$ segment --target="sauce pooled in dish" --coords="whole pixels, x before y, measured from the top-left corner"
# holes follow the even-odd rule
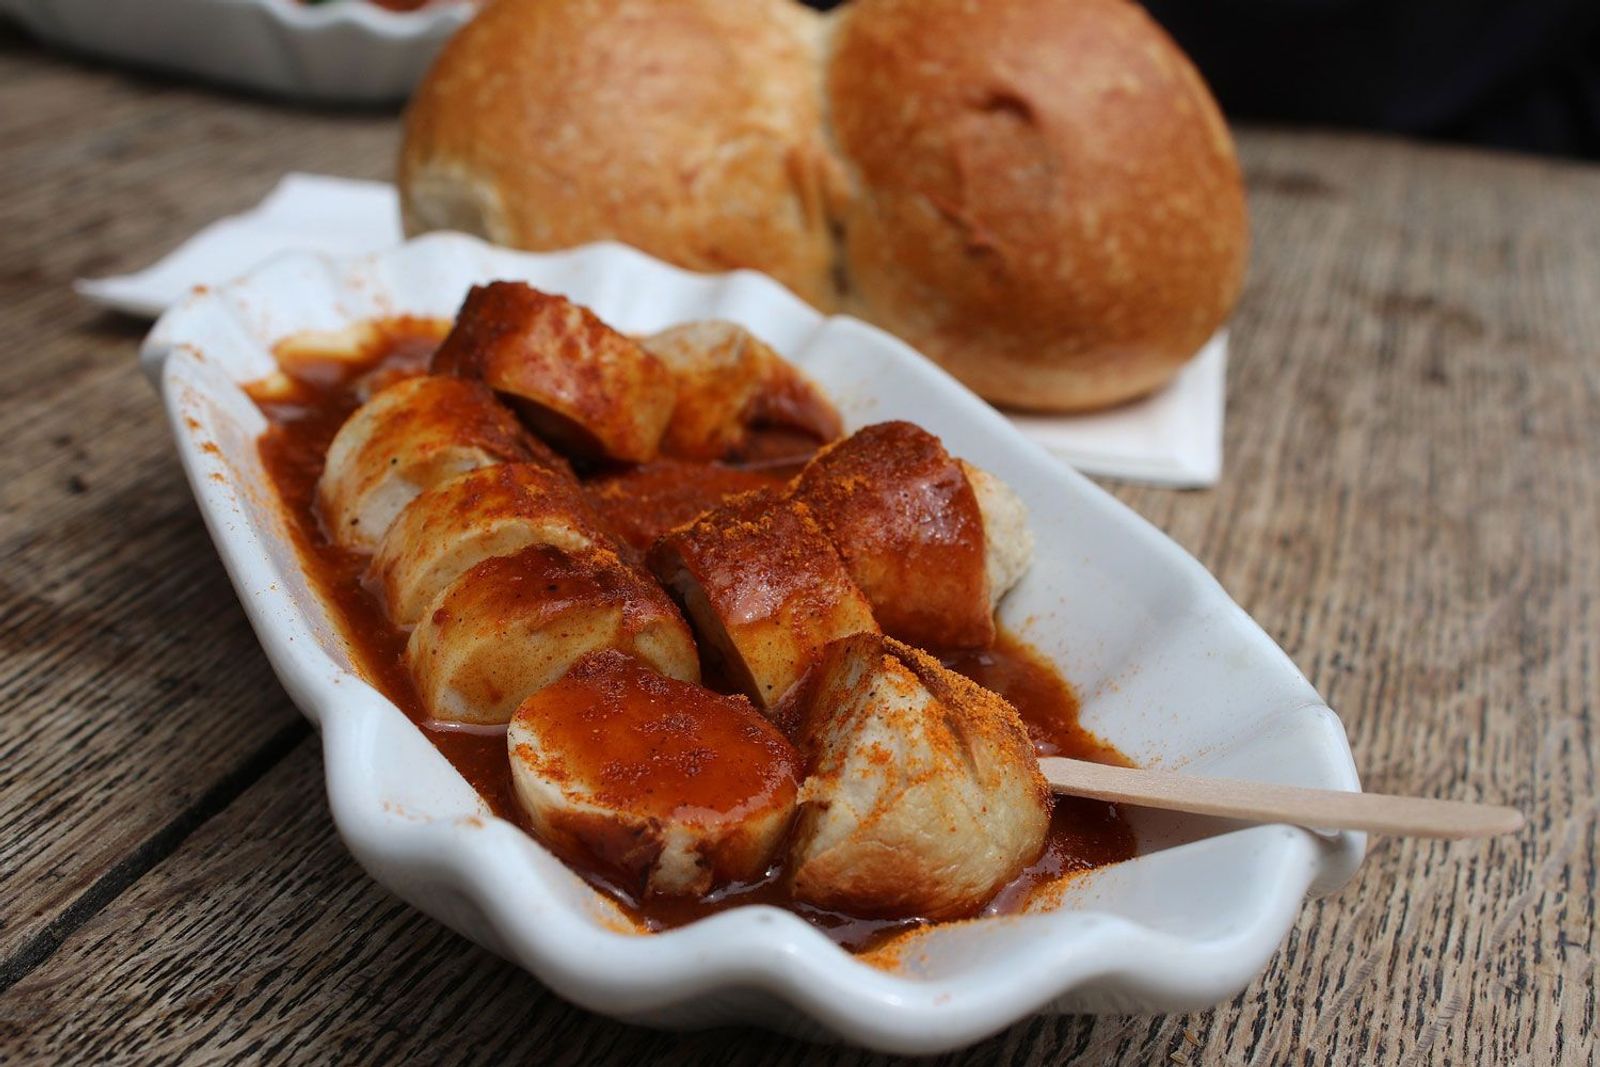
[[[404,318],[367,325],[356,345],[285,344],[279,373],[250,390],[270,422],[258,445],[306,567],[368,679],[405,711],[497,814],[533,833],[647,931],[667,929],[742,903],[787,907],[856,952],[929,922],[1021,910],[1076,873],[1133,856],[1135,837],[1115,806],[1040,793],[1028,753],[1128,762],[1079,724],[1073,690],[1041,655],[993,624],[993,608],[1032,552],[1010,491],[910,424],[882,424],[843,438],[820,390],[725,324],[632,342],[553,300],[512,294],[496,303],[498,350],[516,352],[517,321],[504,308],[536,308],[540,338],[570,321],[606,341],[607,358],[650,358],[642,378],[613,365],[605,378],[657,390],[648,424],[603,404],[566,404],[555,441],[539,435],[550,409],[524,422],[518,403],[472,375],[459,322],[450,377],[428,378],[433,351],[453,324]],[[330,471],[340,430],[376,398],[411,380],[457,382],[474,397],[460,444],[419,406],[415,422],[433,436],[410,438],[402,415],[390,451],[398,476],[369,460]],[[818,776],[823,763],[893,783],[884,838],[904,853],[895,885],[873,874],[871,825],[841,817],[853,797]],[[336,536],[330,487],[385,483],[360,539]],[[726,410],[739,424],[717,429],[707,399],[731,365],[744,391]],[[514,365],[502,354],[497,374],[554,405],[533,365]],[[904,883],[952,861],[961,875],[907,894]],[[773,541],[748,552],[717,547],[746,527]],[[940,839],[938,848],[918,850],[916,819]],[[723,350],[698,360],[683,347],[700,339]],[[744,647],[726,637],[728,626],[766,642]],[[921,584],[907,558],[943,572]],[[771,539],[798,530],[805,549]],[[624,459],[596,442],[623,442]],[[949,507],[944,523],[920,521]]]

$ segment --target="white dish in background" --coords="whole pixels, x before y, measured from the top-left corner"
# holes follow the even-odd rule
[[[389,183],[290,173],[255,209],[212,223],[155,264],[134,274],[78,281],[75,288],[84,298],[125,313],[154,318],[198,285],[225,283],[279,251],[307,251],[347,255],[371,253],[402,241],[397,190]],[[1011,415],[1014,422],[1056,456],[1084,473],[1169,487],[1191,488],[1215,485],[1221,474],[1227,354],[1226,331],[1216,335],[1171,384],[1149,397],[1105,412],[1077,415]]]
[[[328,103],[388,103],[406,98],[449,36],[474,15],[471,3],[442,3],[411,12],[394,12],[360,0],[304,5],[291,0],[0,0],[0,15],[9,15],[41,39],[76,51],[281,96]]]
[[[762,906],[735,909],[663,935],[617,934],[613,906],[519,829],[485,815],[481,801],[400,710],[352,673],[342,642],[301,572],[253,444],[265,421],[238,385],[274,370],[271,344],[288,335],[396,313],[452,316],[470,283],[513,277],[573,297],[628,332],[713,316],[743,323],[805,369],[836,399],[849,426],[909,417],[942,436],[951,451],[1002,475],[1028,501],[1039,543],[1038,561],[1002,607],[1002,620],[1055,659],[1081,690],[1084,722],[1144,765],[1184,766],[1188,772],[1345,789],[1360,788],[1342,726],[1296,668],[1191,556],[1114,499],[1060,464],[946,374],[888,335],[849,318],[824,318],[770,279],[746,271],[714,277],[680,271],[620,245],[602,244],[557,254],[513,253],[456,235],[433,235],[372,256],[340,261],[309,255],[282,256],[236,282],[190,297],[160,320],[141,356],[160,389],[200,509],[264,648],[287,691],[321,730],[331,812],[347,845],[372,876],[414,905],[530,971],[568,1000],[627,1021],[677,1027],[749,1022],[911,1054],[965,1045],[1039,1010],[1149,1012],[1198,1008],[1231,997],[1267,964],[1309,893],[1340,887],[1360,864],[1365,838],[1267,825],[1242,829],[1181,816],[1137,813],[1140,856],[1079,878],[1047,912],[936,927],[915,942],[892,973],[857,960],[793,914]]]

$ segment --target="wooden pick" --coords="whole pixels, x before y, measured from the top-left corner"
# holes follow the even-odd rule
[[[1525,825],[1522,813],[1511,807],[1412,797],[1306,788],[1231,779],[1207,778],[1165,771],[1124,768],[1059,757],[1045,757],[1038,764],[1055,792],[1133,805],[1267,823],[1284,823],[1308,828],[1351,830],[1429,838],[1470,838],[1515,833]]]

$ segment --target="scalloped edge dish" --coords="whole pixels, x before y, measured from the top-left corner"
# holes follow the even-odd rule
[[[273,371],[272,345],[289,335],[400,314],[451,317],[470,284],[506,277],[571,296],[622,330],[641,332],[699,318],[739,321],[807,371],[837,402],[849,429],[888,418],[911,418],[942,437],[952,451],[1004,477],[1028,502],[1039,546],[1036,564],[1002,606],[1001,621],[1055,660],[1083,696],[1083,723],[1142,764],[1209,774],[1351,790],[1360,788],[1343,727],[1292,663],[1192,557],[1112,497],[1057,462],[955,381],[895,338],[851,318],[821,316],[770,279],[751,273],[692,275],[615,243],[552,254],[516,253],[445,233],[354,260],[294,254],[274,259],[238,281],[195,294],[160,319],[141,356],[161,392],[200,509],[264,649],[291,697],[321,729],[332,816],[352,852],[374,878],[417,907],[528,970],[566,999],[624,1020],[673,1027],[751,1023],[903,1053],[933,1053],[975,1041],[1039,1010],[1144,1012],[1195,1009],[1233,996],[1267,964],[1310,893],[1328,893],[1349,879],[1362,859],[1365,838],[1135,811],[1140,856],[1075,877],[1030,912],[933,926],[897,942],[892,956],[852,957],[794,914],[766,906],[739,907],[664,934],[634,934],[612,904],[520,830],[496,818],[402,712],[355,674],[339,632],[308,585],[254,445],[265,420],[239,386]]]
[[[359,104],[389,103],[406,98],[430,65],[445,41],[476,12],[471,2],[443,3],[403,14],[358,0],[310,6],[287,0],[144,0],[109,3],[104,0],[0,0],[0,11],[42,39],[70,49],[156,69],[195,76],[216,83],[310,101]]]

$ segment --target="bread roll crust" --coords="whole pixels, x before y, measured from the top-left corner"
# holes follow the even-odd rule
[[[1126,0],[984,0],[857,0],[842,12],[826,74],[834,136],[856,179],[846,219],[846,262],[856,312],[898,334],[992,401],[1023,408],[1070,410],[1108,406],[1146,393],[1165,383],[1220,325],[1239,292],[1247,249],[1242,182],[1226,126],[1193,66],[1142,10]]]
[[[1132,400],[1168,382],[1225,320],[1241,287],[1248,241],[1241,177],[1227,128],[1197,72],[1161,29],[1130,0],[855,0],[826,20],[789,0],[498,0],[454,38],[412,100],[399,172],[407,231],[457,228],[525,249],[556,249],[611,237],[691,270],[763,270],[824,311],[848,310],[904,338],[991,401],[1025,410],[1086,411]]]
[[[831,306],[832,249],[824,201],[832,165],[822,143],[816,73],[820,17],[792,0],[506,0],[489,6],[451,40],[411,100],[398,172],[407,233],[454,228],[513,246],[544,251],[615,238],[693,270],[720,271],[743,267],[764,270],[819,307]]]

